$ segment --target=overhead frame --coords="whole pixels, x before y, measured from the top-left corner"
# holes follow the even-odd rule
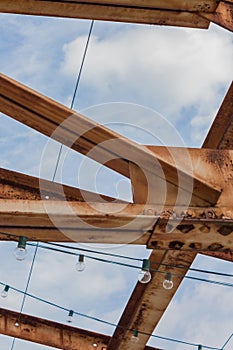
[[[178,168],[173,163],[164,149],[140,146],[99,126],[79,115],[80,125],[91,126],[87,133],[79,141],[84,145],[76,144],[76,150],[85,154],[95,145],[110,139],[117,139],[126,149],[130,148],[134,158],[127,159],[126,152],[119,154],[117,146],[110,150],[111,154],[118,157],[117,161],[111,161],[106,165],[131,179],[135,204],[128,204],[121,217],[112,217],[113,222],[122,220],[132,219],[132,211],[136,210],[144,224],[138,244],[146,244],[151,248],[156,248],[151,257],[156,253],[157,260],[159,255],[160,264],[181,261],[188,269],[198,252],[207,254],[232,261],[232,199],[226,194],[232,191],[231,167],[228,171],[220,165],[220,161],[226,158],[232,165],[233,129],[233,112],[232,97],[233,89],[232,84],[201,150],[190,150],[194,173],[189,173],[185,167]],[[12,1],[2,0],[0,4],[0,12],[69,17],[114,21],[208,28],[210,21],[232,31],[233,27],[232,11],[233,1],[213,1],[209,0],[177,1],[108,0],[88,1],[59,1],[25,0]],[[177,170],[188,180],[192,179],[196,185],[191,202],[194,206],[188,208],[189,221],[194,219],[194,223],[181,223],[179,231],[174,231],[175,242],[182,242],[185,233],[185,240],[182,246],[168,246],[171,242],[161,229],[168,218],[157,215],[155,203],[145,196],[147,185],[137,166],[138,157],[143,160],[140,166],[153,177],[157,173],[148,165],[153,158],[160,161],[167,176],[164,178],[172,187],[169,198],[179,186],[177,182]],[[8,78],[1,74],[1,111],[47,135],[51,135],[56,127],[73,112]],[[41,217],[42,203],[44,199],[39,190],[38,179],[25,177],[25,175],[10,172],[7,183],[6,169],[1,169],[0,196],[1,208],[0,217],[2,230],[9,230],[9,234],[19,233],[20,211],[19,217],[15,219],[15,204],[20,205],[23,217],[33,212]],[[137,285],[118,324],[150,333],[158,323],[183,278],[175,279],[175,289],[165,295],[159,288],[161,276],[154,274],[151,282],[148,286]],[[97,337],[103,349],[114,350],[156,350],[147,346],[148,336],[142,336],[136,346],[130,343],[130,332],[124,332],[117,328],[112,338],[83,331],[82,345],[87,349],[91,340]],[[48,335],[57,325],[49,321],[45,322],[50,329],[46,340],[39,332],[36,336],[20,327],[17,331],[10,324],[17,317],[16,313],[1,309],[0,331],[4,334],[42,343],[52,346]],[[98,215],[86,208],[82,198],[82,190],[64,187],[65,199],[81,211],[86,210],[87,216]],[[53,183],[53,192],[49,182],[44,181],[42,188],[50,194],[51,208],[57,213],[63,211],[64,204],[60,197],[59,185]],[[46,117],[60,114],[61,118],[58,122],[51,120],[41,128],[40,122],[44,117],[45,110],[36,110],[37,106],[27,105],[35,98],[47,103]],[[30,316],[23,316],[22,321],[31,325],[33,321],[39,331],[44,321],[34,319]],[[98,148],[95,158],[101,163],[109,153],[109,149]],[[211,234],[204,248],[200,227],[209,227]],[[192,231],[201,245],[194,244],[190,251],[182,250],[183,246],[195,243],[188,240]],[[205,167],[210,166],[214,169],[219,159],[219,164],[212,181],[206,177],[207,172]],[[202,161],[202,168],[195,169],[197,158]],[[142,187],[138,187],[134,178],[139,175]],[[88,193],[92,201],[95,202],[99,195]],[[114,199],[102,195],[103,200],[110,202]],[[223,181],[219,187],[219,173],[220,169]],[[66,343],[66,350],[73,350],[71,344]],[[8,329],[2,327],[2,321],[10,325]],[[18,219],[18,227],[10,227],[9,223],[15,224]],[[67,128],[64,132],[66,137],[71,134]],[[212,160],[212,166],[206,163],[207,158]],[[61,325],[62,332],[66,332],[66,326]],[[165,207],[164,215],[172,208]],[[194,228],[187,232],[185,225]],[[106,217],[102,216],[101,223],[106,222]],[[230,242],[230,246],[224,246],[224,241]],[[157,310],[158,303],[162,305],[161,310]],[[23,94],[31,95],[28,100]],[[60,137],[59,141],[64,142],[65,138]],[[142,207],[147,198],[147,206]],[[223,189],[223,182],[228,183]],[[202,210],[206,216],[200,215]],[[151,312],[147,311],[153,305]],[[103,237],[97,235],[101,241]],[[11,235],[7,239],[14,239]],[[42,239],[38,236],[33,239]],[[211,249],[207,248],[210,242]],[[112,222],[110,217],[108,224]],[[113,243],[113,235],[110,239]],[[58,342],[57,347],[62,346]],[[173,199],[170,204],[174,205]]]

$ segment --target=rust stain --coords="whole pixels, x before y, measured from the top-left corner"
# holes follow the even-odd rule
[[[227,236],[232,233],[233,229],[233,228],[232,226],[228,226],[224,225],[222,226],[218,229],[218,231],[219,233],[224,236]]]
[[[209,248],[207,249],[212,250],[219,250],[225,247],[221,244],[217,243],[213,243],[207,247]]]
[[[206,225],[204,225],[199,228],[200,232],[205,233],[209,233],[210,231],[210,227]]]
[[[178,230],[186,234],[187,233],[196,228],[195,227],[193,224],[180,224],[182,225],[178,225],[177,228]]]
[[[201,250],[202,246],[202,244],[198,242],[192,242],[189,246],[191,249],[196,250]]]
[[[172,249],[178,250],[182,248],[184,245],[184,243],[180,241],[173,241],[169,243],[169,248]]]

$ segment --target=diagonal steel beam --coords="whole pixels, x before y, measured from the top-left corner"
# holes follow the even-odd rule
[[[213,13],[202,13],[199,15],[203,18],[207,19],[216,24],[232,32],[233,32],[233,4],[231,0],[228,0],[224,1],[219,1],[218,7],[216,9]]]
[[[217,114],[209,131],[203,144],[202,148],[219,149],[233,149],[233,82],[232,82],[227,93]]]
[[[119,322],[114,334],[109,343],[108,350],[143,350],[150,337],[169,304],[179,286],[182,281],[184,275],[196,256],[196,253],[173,251],[153,251],[150,257],[151,261],[157,261],[159,265],[153,265],[153,269],[158,269],[164,273],[158,272],[152,273],[152,278],[151,282],[143,286],[138,282],[131,296]],[[181,276],[174,276],[173,279],[174,287],[170,290],[165,290],[163,287],[163,281],[167,271]],[[125,331],[125,328],[139,331],[139,341],[134,344],[131,340],[133,333],[132,331]],[[184,268],[166,267],[162,264],[174,265],[174,264],[186,267]]]
[[[215,204],[220,192],[207,183],[197,179],[193,179],[192,175],[179,170],[179,177],[183,180],[178,183],[177,173],[177,169],[175,165],[166,161],[158,154],[155,156],[151,150],[144,146],[136,143],[81,115],[12,79],[0,73],[0,111],[12,117],[18,121],[54,139],[95,160],[128,177],[130,176],[129,167],[129,162],[134,163],[142,169],[156,177],[164,179],[164,174],[167,182],[177,187],[181,187],[183,191],[189,193],[193,190],[193,195],[208,203]],[[194,181],[195,185],[193,189],[189,185]]]

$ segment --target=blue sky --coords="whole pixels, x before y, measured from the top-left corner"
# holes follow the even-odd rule
[[[233,67],[233,50],[231,33],[212,25],[208,31],[190,29],[96,22],[94,28],[75,104],[75,109],[141,143],[200,147],[230,83]],[[0,63],[2,72],[65,104],[70,105],[75,83],[90,25],[89,21],[44,18],[1,14],[0,23]],[[43,298],[54,301],[63,306],[117,323],[127,300],[136,283],[137,271],[120,267],[88,261],[86,270],[80,275],[74,270],[75,258],[39,250],[29,291]],[[233,319],[232,292],[231,288],[185,281],[161,321],[156,334],[219,347],[223,344],[232,331]],[[39,176],[42,154],[47,142],[45,137],[1,114],[0,136],[1,154],[1,167]],[[0,248],[4,267],[1,271],[0,281],[24,290],[34,249],[29,248],[29,257],[21,263],[16,262],[12,254],[15,243],[1,243]],[[89,174],[80,172],[79,167],[82,157],[65,149],[61,164],[62,182],[93,190]],[[123,198],[130,198],[129,181],[108,171],[100,170],[96,185],[98,191],[111,195],[119,195]],[[24,312],[61,322],[65,321],[66,315],[59,310],[46,307],[27,299]],[[233,273],[231,264],[206,257],[198,257],[193,265],[203,268]],[[142,247],[108,247],[113,252],[144,258],[150,253]],[[111,334],[113,329],[78,317],[73,325]],[[54,142],[53,151],[43,172],[45,178],[52,179],[55,163],[54,159],[60,145]],[[0,306],[16,310],[20,308],[21,297],[12,292],[6,300],[0,300]],[[152,339],[150,344],[169,350],[182,350],[188,348]],[[14,349],[43,349],[42,345],[30,344],[17,340]],[[6,350],[11,348],[11,339],[1,335],[0,346]],[[233,348],[231,342],[225,350]]]

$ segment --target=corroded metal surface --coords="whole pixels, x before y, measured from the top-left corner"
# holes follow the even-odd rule
[[[232,82],[227,93],[217,114],[211,127],[205,140],[203,144],[203,148],[229,149],[233,149],[233,82]]]
[[[0,5],[0,12],[50,16],[88,19],[125,22],[139,23],[159,25],[167,25],[189,27],[208,29],[209,20],[199,15],[199,13],[214,12],[217,5],[216,0],[191,0],[187,1],[173,0],[165,1],[167,0],[120,0],[116,1],[112,0],[99,0],[95,1],[89,0],[82,1],[50,0],[19,0],[15,1],[1,0]]]
[[[0,308],[0,333],[9,336],[18,338],[61,349],[70,350],[84,349],[87,350],[93,350],[93,343],[96,343],[100,349],[106,349],[110,337],[102,334],[96,333],[82,329],[68,326],[58,323],[50,321],[24,314],[23,314]],[[19,327],[14,326],[16,321],[19,323]]]

